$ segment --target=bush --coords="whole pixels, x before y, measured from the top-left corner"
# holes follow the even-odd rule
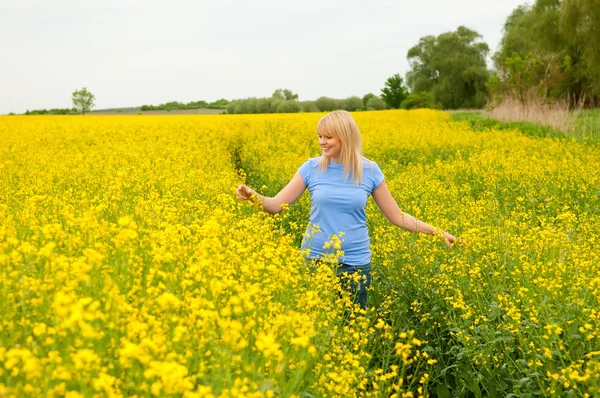
[[[369,100],[374,97],[375,97],[375,94],[371,93],[367,93],[363,98],[363,109],[367,109],[367,105]]]
[[[418,93],[413,93],[409,94],[405,100],[401,104],[401,109],[415,109],[419,108],[442,109],[441,104],[436,102],[433,93],[429,92],[420,92]]]
[[[373,96],[368,100],[367,105],[367,110],[385,110],[386,108],[386,104],[383,100],[383,99],[377,96]]]
[[[343,109],[350,112],[356,111],[360,109],[365,109],[362,107],[364,107],[362,99],[356,96],[352,96],[344,100]]]
[[[260,98],[256,100],[256,113],[273,113],[272,105],[271,104],[271,100],[267,98]]]
[[[320,112],[320,110],[314,101],[306,101],[301,103],[303,112]]]
[[[284,100],[279,103],[276,109],[277,114],[278,113],[296,113],[301,112],[302,108],[299,102],[294,100]]]
[[[338,109],[338,105],[339,101],[328,97],[323,96],[318,98],[315,102],[316,106],[318,107],[320,111],[324,112],[333,111],[337,109]]]
[[[212,109],[222,109],[227,107],[230,103],[231,102],[225,99],[220,99],[218,100],[208,104],[207,107],[207,108]]]
[[[238,101],[233,101],[227,105],[226,108],[226,113],[230,114],[234,114],[235,112],[235,103]]]
[[[249,98],[246,100],[246,111],[245,113],[253,114],[257,113],[257,99],[255,98]]]

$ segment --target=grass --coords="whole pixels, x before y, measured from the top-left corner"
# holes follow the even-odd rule
[[[582,142],[586,142],[594,144],[600,143],[600,109],[577,111],[574,127],[569,131],[564,131],[557,128],[539,123],[526,121],[516,121],[510,122],[497,120],[487,116],[485,112],[481,111],[454,113],[452,115],[452,120],[457,121],[468,121],[474,131],[481,131],[493,128],[506,129],[516,129],[529,136],[541,138],[550,138],[573,139]]]

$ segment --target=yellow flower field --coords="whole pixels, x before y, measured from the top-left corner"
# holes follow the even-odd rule
[[[274,217],[235,199],[234,190],[241,181],[270,196],[282,188],[307,158],[319,155],[315,127],[322,114],[179,116],[0,117],[0,396],[83,396],[286,397],[357,396],[374,397],[546,395],[596,396],[600,394],[600,147],[570,141],[528,138],[517,131],[471,131],[467,123],[452,122],[446,113],[422,110],[355,113],[363,135],[365,155],[379,164],[402,210],[462,237],[464,244],[448,249],[435,237],[411,234],[391,226],[371,201],[367,208],[372,239],[374,278],[367,312],[352,307],[328,265],[314,269],[303,261],[299,248],[311,205],[307,193],[289,209]]]

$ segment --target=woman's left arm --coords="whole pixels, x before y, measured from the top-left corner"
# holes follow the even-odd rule
[[[432,226],[400,210],[398,205],[392,196],[384,180],[372,193],[372,195],[376,203],[382,212],[391,223],[399,227],[409,231],[443,236],[445,244],[449,246],[451,244],[456,242],[457,238],[447,232]]]

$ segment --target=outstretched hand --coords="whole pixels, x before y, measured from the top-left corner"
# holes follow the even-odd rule
[[[256,194],[256,192],[247,186],[243,184],[241,184],[237,187],[236,192],[236,194],[239,200],[251,200],[252,196]]]
[[[443,235],[444,243],[449,247],[453,245],[461,242],[461,239],[454,236],[444,231]]]

